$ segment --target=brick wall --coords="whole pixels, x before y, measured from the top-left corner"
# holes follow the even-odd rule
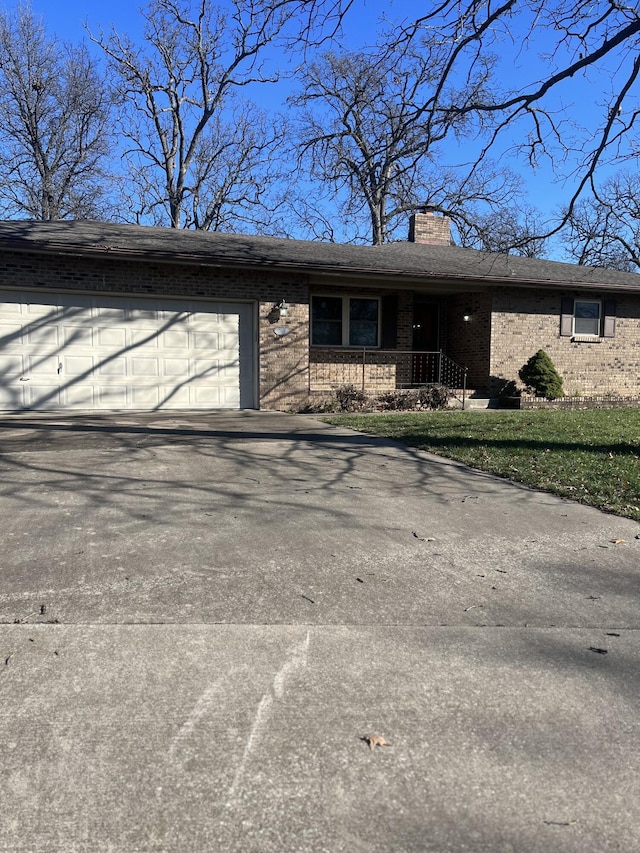
[[[640,296],[615,295],[617,310],[615,338],[602,338],[593,343],[573,342],[570,337],[560,336],[560,304],[562,296],[581,296],[578,291],[518,290],[496,289],[493,298],[493,312],[491,373],[493,389],[498,390],[506,381],[513,380],[520,386],[517,370],[540,348],[547,352],[563,379],[564,391],[567,396],[594,396],[607,395],[625,397],[639,396],[640,390]],[[611,298],[610,294],[593,292],[588,298]]]
[[[309,389],[309,306],[307,293],[295,293],[301,288],[290,286],[287,291],[288,315],[285,322],[279,320],[275,325],[270,318],[273,302],[262,300],[259,305],[259,382],[261,407],[284,411],[301,409],[307,402]],[[274,330],[276,326],[285,323],[290,327],[291,333],[285,337],[276,337]]]
[[[398,326],[397,330],[398,334],[397,345],[397,349],[411,349],[413,344],[414,294],[412,291],[402,291],[398,293]]]
[[[57,291],[106,294],[148,295],[257,302],[259,351],[258,394],[261,407],[281,409],[300,408],[308,398],[308,337],[309,315],[308,280],[302,275],[287,276],[267,270],[234,270],[208,268],[199,266],[133,262],[114,258],[102,259],[71,258],[5,252],[0,259],[0,287],[14,290]],[[271,308],[285,298],[290,307],[286,321],[293,331],[283,339],[275,336],[274,329],[281,321],[273,317]]]
[[[468,368],[467,383],[469,388],[484,391],[488,389],[491,359],[490,343],[491,337],[491,294],[470,292],[448,297],[445,302],[443,311],[445,332],[443,348],[447,355],[460,365]]]
[[[225,270],[198,266],[133,262],[116,258],[90,259],[4,252],[0,260],[0,287],[16,290],[69,291],[89,293],[147,295],[209,299],[249,300],[257,303],[259,353],[258,380],[261,407],[293,410],[304,406],[311,391],[341,384],[362,384],[362,366],[348,356],[348,351],[311,349],[312,376],[309,361],[309,283],[305,275],[286,275],[268,270]],[[488,292],[459,294],[442,298],[441,347],[455,361],[469,369],[467,386],[496,393],[510,381],[518,382],[518,370],[536,350],[545,348],[562,376],[566,395],[637,397],[640,392],[640,296],[618,295],[615,337],[582,344],[560,336],[560,297],[581,295],[577,291],[508,289],[504,287]],[[376,360],[370,354],[364,381],[376,390],[387,390],[408,380],[382,353]],[[412,349],[413,293],[398,292],[398,349]],[[290,306],[286,322],[292,330],[290,335],[278,339],[273,330],[281,321],[271,313],[274,305],[284,298]],[[347,293],[347,281],[335,293]],[[593,293],[593,298],[604,298],[606,294]],[[372,292],[355,289],[355,293]]]
[[[367,351],[364,363],[362,350],[313,348],[310,353],[309,376],[309,388],[312,393],[329,392],[345,385],[352,385],[368,393],[378,393],[395,389],[400,379],[398,367],[394,355],[390,353],[377,353],[372,350]]]
[[[414,214],[410,217],[408,241],[410,242],[435,245],[451,245],[451,221],[449,217],[440,215],[435,215],[431,212]]]

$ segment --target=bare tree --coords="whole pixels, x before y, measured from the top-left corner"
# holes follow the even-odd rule
[[[480,157],[486,156],[496,143],[509,144],[526,157],[533,168],[546,158],[561,177],[572,181],[564,218],[553,230],[559,230],[583,192],[595,189],[596,172],[603,162],[638,156],[638,144],[634,137],[640,112],[636,87],[640,70],[640,12],[636,5],[612,0],[443,0],[423,15],[386,31],[387,49],[395,53],[403,49],[413,53],[436,38],[451,48],[434,94],[423,104],[440,120],[473,115],[490,129],[490,136]],[[489,51],[502,57],[500,80],[513,81],[513,86],[479,93],[477,98],[461,98],[450,83],[474,72]],[[581,94],[599,107],[586,118],[571,109],[571,98],[578,86],[584,86]]]
[[[538,211],[530,205],[520,206],[514,205],[498,211],[481,214],[470,224],[458,223],[460,245],[488,252],[496,252],[506,254],[515,254],[523,257],[544,258],[547,252],[547,240],[539,235],[544,234],[547,227]]]
[[[256,232],[271,233],[277,212],[282,203],[279,190],[282,177],[282,163],[278,155],[285,133],[284,122],[248,102],[233,104],[233,94],[228,97],[224,115],[214,114],[194,151],[182,197],[180,226],[202,230],[242,231],[245,226]],[[129,160],[129,180],[124,194],[133,218],[136,222],[149,221],[157,225],[167,225],[167,186],[157,181],[157,167],[133,151]]]
[[[299,136],[300,163],[306,167],[310,180],[330,190],[330,197],[353,240],[367,239],[376,245],[390,240],[399,226],[406,229],[407,213],[425,207],[445,213],[461,226],[459,232],[469,234],[483,211],[497,211],[509,202],[520,185],[518,178],[506,168],[496,169],[488,162],[455,169],[443,164],[443,154],[457,150],[459,141],[478,130],[470,112],[454,116],[435,112],[424,105],[442,77],[450,49],[436,40],[424,43],[419,51],[402,50],[398,53],[384,50],[339,54],[330,52],[308,65],[302,78],[302,90],[290,100],[300,109]],[[490,96],[484,93],[490,83],[493,60],[487,55],[475,65],[474,75],[468,75],[457,95],[464,103]]]
[[[232,93],[243,87],[277,80],[278,71],[268,72],[263,57],[267,47],[299,48],[334,31],[351,0],[231,0],[217,7],[211,0],[152,0],[145,12],[144,46],[140,47],[116,31],[93,38],[108,57],[122,101],[122,130],[129,144],[128,154],[139,191],[135,208],[139,219],[149,216],[157,222],[165,218],[172,227],[214,228],[233,223],[229,207],[234,200],[243,209],[236,224],[262,205],[265,183],[273,177],[265,166],[278,136],[277,129],[267,129],[262,115],[251,130],[248,108],[240,108],[240,127],[225,112]]]
[[[106,183],[103,168],[110,146],[110,104],[104,81],[95,62],[89,56],[85,48],[62,45],[47,33],[43,24],[26,5],[13,12],[0,14],[0,204],[4,216],[26,216],[41,220],[105,216]]]
[[[629,271],[640,271],[640,177],[635,171],[616,174],[596,189],[595,197],[579,201],[568,214],[568,231],[565,237],[565,245],[571,257],[580,264]]]

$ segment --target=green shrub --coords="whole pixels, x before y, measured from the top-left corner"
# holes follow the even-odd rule
[[[563,385],[562,380],[548,354],[543,350],[538,350],[519,371],[519,376],[528,391],[532,392],[538,397],[544,397],[549,400],[553,400],[563,396]]]

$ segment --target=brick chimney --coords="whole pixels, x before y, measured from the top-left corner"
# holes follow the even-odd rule
[[[424,244],[448,246],[452,245],[450,226],[451,221],[449,217],[442,215],[435,215],[431,211],[412,214],[410,219],[408,240],[411,242]]]

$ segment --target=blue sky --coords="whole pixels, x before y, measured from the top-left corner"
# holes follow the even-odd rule
[[[87,37],[83,26],[85,22],[95,31],[102,27],[107,30],[112,25],[121,32],[126,32],[135,37],[141,33],[141,21],[137,11],[138,4],[120,0],[111,0],[103,6],[81,0],[31,0],[32,9],[43,17],[48,28],[62,38],[74,42]],[[413,0],[356,0],[357,6],[347,19],[343,43],[348,47],[360,47],[375,39],[376,27],[381,15],[385,14],[389,18],[410,18],[416,15],[417,5]],[[559,183],[548,164],[542,160],[535,173],[515,160],[513,153],[505,153],[502,161],[521,173],[526,183],[527,201],[548,214],[568,199],[573,183]],[[556,109],[578,123],[587,123],[592,119],[606,82],[596,72],[591,72],[579,80],[577,74],[570,84],[554,96]],[[514,85],[520,76],[531,76],[533,62],[536,75],[544,79],[545,64],[539,57],[549,47],[547,31],[539,29],[527,54],[519,50],[522,39],[516,31],[512,33],[514,46],[504,45],[507,62],[503,67],[509,75],[508,86]],[[514,140],[505,136],[502,149],[507,151]]]

